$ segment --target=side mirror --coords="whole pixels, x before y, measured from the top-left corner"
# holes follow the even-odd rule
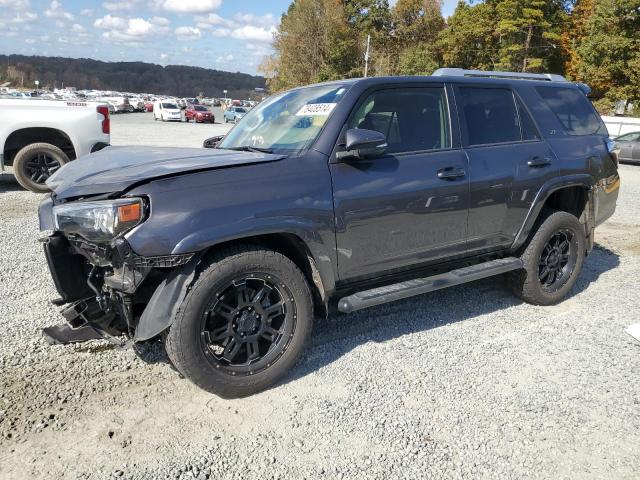
[[[223,135],[219,135],[221,136],[216,136],[205,139],[203,143],[203,148],[216,148],[217,146],[224,137]]]
[[[364,129],[351,129],[346,131],[345,140],[345,145],[346,151],[342,152],[337,152],[336,156],[340,159],[352,157],[359,159],[365,159],[379,157],[385,153],[388,145],[385,135],[377,131]]]

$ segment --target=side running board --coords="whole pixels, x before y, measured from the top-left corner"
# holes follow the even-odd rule
[[[514,257],[509,257],[501,259],[494,260],[450,271],[450,272],[376,288],[356,293],[340,299],[338,303],[338,310],[345,313],[350,313],[354,311],[414,296],[500,274],[523,268],[523,263],[521,259]]]

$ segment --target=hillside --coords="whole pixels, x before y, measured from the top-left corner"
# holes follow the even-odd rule
[[[245,98],[257,87],[264,87],[265,81],[263,77],[196,67],[175,65],[164,66],[142,62],[106,62],[83,58],[79,59],[52,57],[13,55],[0,55],[0,81],[12,81],[12,86],[34,88],[34,80],[40,80],[40,88],[68,86],[73,86],[79,89],[93,89],[162,94],[181,96],[193,96],[202,92],[205,96],[222,97],[224,89],[228,90],[228,96]]]

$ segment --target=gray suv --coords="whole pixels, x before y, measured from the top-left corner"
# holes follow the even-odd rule
[[[446,69],[431,76],[353,79],[309,86],[274,95],[253,108],[225,137],[207,140],[208,149],[108,147],[86,159],[66,165],[47,182],[52,192],[39,207],[41,230],[54,231],[45,240],[44,249],[67,324],[44,329],[49,342],[60,343],[126,334],[133,343],[161,337],[173,366],[199,386],[224,397],[246,396],[271,386],[293,366],[309,338],[314,318],[336,311],[348,312],[504,273],[513,292],[526,302],[543,306],[560,302],[571,289],[594,242],[594,228],[614,213],[619,186],[617,166],[604,125],[585,95],[586,88],[552,75],[516,74]]]

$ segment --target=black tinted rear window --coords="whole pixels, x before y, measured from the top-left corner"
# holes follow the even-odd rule
[[[537,91],[545,103],[553,112],[561,122],[567,134],[572,135],[586,135],[600,133],[604,133],[602,124],[586,96],[581,92],[575,89],[551,87],[537,87]]]

